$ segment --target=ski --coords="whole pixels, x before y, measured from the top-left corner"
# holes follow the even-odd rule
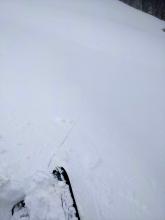
[[[75,218],[79,220],[80,220],[80,218],[76,202],[73,192],[70,180],[68,175],[66,171],[63,167],[57,167],[57,168],[52,171],[54,172],[52,172],[55,177],[58,181],[63,181],[68,187],[68,189],[72,202],[73,203],[67,204],[67,199],[63,198],[62,199],[63,201],[61,202],[65,203],[64,211],[68,210],[68,218],[66,219],[70,220],[74,217]]]

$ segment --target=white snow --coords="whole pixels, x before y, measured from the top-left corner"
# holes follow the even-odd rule
[[[0,0],[0,26],[1,30],[0,39],[0,220],[11,220],[11,207],[24,197],[33,212],[33,216],[38,215],[38,209],[45,211],[47,207],[51,207],[54,195],[49,195],[50,191],[44,191],[45,201],[49,204],[42,208],[39,197],[44,181],[39,184],[35,194],[31,188],[36,182],[36,178],[40,181],[39,172],[49,176],[53,168],[57,165],[63,165],[69,173],[81,218],[85,220],[165,220],[165,214],[165,171],[165,39],[165,35],[162,30],[165,26],[164,22],[130,7],[116,0],[39,0],[30,1],[24,0]],[[58,205],[54,197],[54,206]],[[35,219],[42,220],[42,216]]]
[[[43,220],[47,219],[52,220],[63,220],[68,219],[67,216],[72,213],[72,210],[68,210],[68,205],[69,207],[72,205],[72,201],[68,190],[68,186],[64,182],[60,182],[56,180],[53,176],[46,175],[42,173],[38,173],[33,179],[30,184],[26,184],[25,195],[26,193],[25,202],[26,206],[24,208],[17,210],[15,210],[15,212],[11,219],[16,220],[20,219],[20,216],[22,216],[23,220]],[[69,201],[66,207],[66,211],[65,213],[62,206],[65,206],[65,201]],[[78,219],[74,217],[73,220],[74,220]],[[61,203],[61,201],[63,201],[62,205]]]

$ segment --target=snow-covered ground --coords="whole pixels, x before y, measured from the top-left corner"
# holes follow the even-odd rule
[[[165,214],[165,106],[165,34],[162,30],[165,26],[164,22],[130,7],[116,0],[36,0],[32,1],[22,0],[0,0],[0,6],[0,149],[0,220],[11,220],[11,207],[19,200],[24,198],[29,202],[32,214],[39,213],[39,207],[33,206],[33,199],[42,199],[31,190],[36,183],[42,187],[37,191],[40,193],[45,180],[56,165],[61,165],[67,168],[72,184],[82,220],[165,220]],[[52,205],[52,195],[49,190],[41,195]],[[44,213],[39,220],[45,219],[52,220],[52,216],[48,219]],[[40,205],[40,201],[34,203]]]

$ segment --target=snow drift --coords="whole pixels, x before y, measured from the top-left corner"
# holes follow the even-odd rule
[[[162,30],[164,22],[127,6],[120,2],[111,0],[82,1],[78,0],[19,1],[4,0],[0,1],[0,25],[1,29],[0,42],[0,164],[0,219],[7,220],[11,218],[11,209],[14,203],[23,197],[29,196],[27,190],[34,182],[39,173],[49,174],[56,165],[62,165],[68,170],[82,219],[89,220],[122,220],[152,220],[165,218],[165,192],[164,188],[165,182],[164,166],[165,156],[165,102],[165,61],[165,36]]]

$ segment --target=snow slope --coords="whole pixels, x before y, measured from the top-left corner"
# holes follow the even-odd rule
[[[56,165],[63,165],[68,170],[82,219],[87,220],[157,220],[165,220],[165,214],[165,176],[164,172],[165,162],[165,72],[165,34],[160,30],[165,26],[164,22],[114,0],[60,0],[39,0],[30,1],[24,0],[0,0],[0,26],[1,30],[0,41],[0,220],[8,220],[12,217],[10,211],[14,203],[28,195],[28,190],[35,182],[40,173],[47,176]],[[31,207],[34,214],[36,207]]]

